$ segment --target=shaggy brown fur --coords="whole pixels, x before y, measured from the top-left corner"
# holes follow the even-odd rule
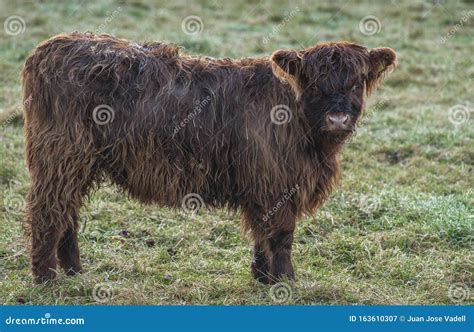
[[[180,208],[187,193],[198,194],[207,207],[223,207],[242,210],[244,229],[250,231],[255,242],[252,270],[254,277],[263,282],[273,282],[283,277],[293,278],[291,250],[295,222],[303,214],[312,212],[327,198],[339,174],[338,153],[343,143],[350,134],[363,109],[364,94],[374,89],[386,71],[395,64],[396,54],[389,48],[369,49],[347,42],[321,43],[304,50],[279,50],[269,58],[216,59],[179,54],[179,49],[162,43],[137,44],[110,36],[74,33],[57,36],[40,44],[26,62],[23,74],[25,99],[32,97],[25,110],[26,157],[32,180],[28,201],[27,223],[31,237],[31,257],[33,274],[38,282],[55,278],[57,262],[70,275],[81,271],[77,234],[79,209],[91,188],[108,179],[142,202]],[[283,124],[277,123],[282,110],[292,119]]]

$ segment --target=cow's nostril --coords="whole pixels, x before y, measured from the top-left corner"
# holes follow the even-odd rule
[[[330,114],[329,116],[328,114],[328,119],[331,124],[340,125],[347,124],[349,117],[347,114]]]

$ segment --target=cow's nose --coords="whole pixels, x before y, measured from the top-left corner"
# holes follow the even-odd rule
[[[332,113],[327,115],[327,123],[330,130],[349,130],[349,115],[345,113]]]

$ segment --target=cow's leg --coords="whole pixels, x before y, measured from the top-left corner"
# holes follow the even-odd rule
[[[38,283],[49,281],[56,278],[56,268],[57,262],[56,253],[57,245],[59,241],[60,234],[62,231],[61,225],[56,226],[54,225],[39,225],[39,218],[34,218],[28,222],[30,222],[32,227],[31,234],[31,257],[32,271],[35,281]]]
[[[59,264],[68,276],[73,276],[79,273],[83,272],[80,260],[80,254],[78,242],[79,218],[78,211],[82,205],[82,198],[88,194],[89,187],[94,180],[94,175],[93,171],[84,169],[84,180],[78,185],[77,190],[81,190],[76,200],[70,204],[75,204],[69,213],[73,223],[69,223],[62,235],[57,250],[57,256],[59,260]],[[93,169],[97,169],[98,167],[94,165]]]
[[[78,226],[77,219],[78,213],[81,206],[83,194],[82,190],[84,178],[61,173],[51,176],[46,176],[47,171],[41,175],[34,177],[28,198],[28,223],[31,234],[31,253],[32,271],[35,279],[38,283],[56,278],[56,267],[58,262],[68,275],[73,275],[82,270],[79,255],[79,249],[77,241],[77,230]],[[54,173],[54,169],[50,173]]]
[[[270,224],[262,217],[263,215],[262,210],[254,207],[251,208],[243,209],[243,225],[245,229],[250,231],[252,237],[254,242],[253,252],[253,256],[251,264],[251,273],[256,280],[263,283],[268,283],[269,281],[268,277],[270,258],[269,260],[268,244],[266,238],[266,227]]]
[[[291,259],[291,254],[293,238],[293,230],[283,230],[275,234],[270,237],[268,241],[270,254],[271,256],[270,271],[269,271],[271,282],[275,282],[282,279],[286,278],[293,281],[295,277]]]
[[[77,220],[75,220],[73,225],[69,225],[64,232],[60,241],[59,242],[57,254],[58,256],[60,266],[62,267],[66,274],[72,276],[83,271],[81,266],[79,249],[77,236],[78,226]]]
[[[282,213],[278,213],[275,220],[267,240],[268,242],[268,249],[270,260],[270,266],[269,271],[270,279],[270,283],[273,283],[285,278],[293,281],[295,277],[291,259],[292,245],[296,219],[294,214],[289,211],[282,211]]]
[[[251,271],[254,278],[258,281],[264,283],[269,283],[269,262],[267,246],[267,241],[263,240],[257,240],[254,245],[253,252],[253,257],[251,265]]]
[[[80,271],[79,251],[77,243],[77,217],[82,203],[82,199],[93,179],[94,159],[93,154],[82,150],[72,149],[77,148],[86,150],[87,142],[74,144],[70,142],[55,142],[60,140],[59,134],[51,137],[44,135],[39,143],[31,138],[27,139],[26,155],[32,181],[27,200],[27,229],[31,238],[31,256],[32,272],[36,282],[48,281],[56,278],[56,270],[58,259],[61,266],[70,274]],[[52,138],[56,148],[51,148],[48,144],[48,138]]]

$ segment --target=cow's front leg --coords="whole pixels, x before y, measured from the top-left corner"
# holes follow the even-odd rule
[[[294,229],[294,223],[292,223],[290,228],[276,230],[275,233],[270,236],[268,240],[268,245],[270,260],[270,267],[269,271],[270,279],[270,283],[274,283],[284,279],[294,280],[295,278],[294,272],[291,259],[291,255]]]
[[[251,265],[251,271],[254,278],[258,281],[266,284],[269,283],[269,259],[266,247],[266,240],[256,240],[254,246],[253,253],[253,257]]]

